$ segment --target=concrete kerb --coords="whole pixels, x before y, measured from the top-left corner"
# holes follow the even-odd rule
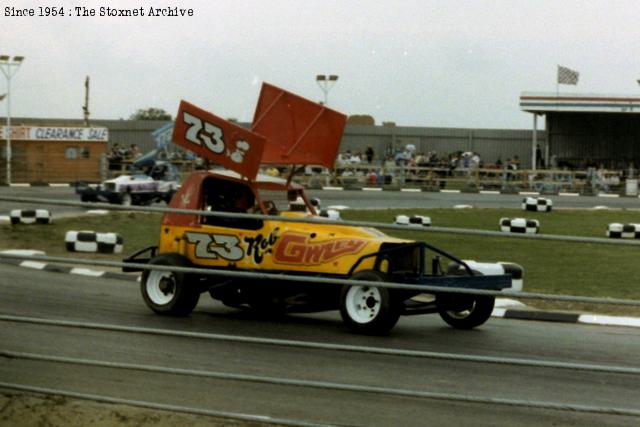
[[[7,187],[5,186],[12,187],[72,187],[75,185],[71,183],[52,183],[36,182],[31,183],[11,183],[8,185],[5,183],[0,184],[0,187]]]
[[[30,260],[6,259],[0,259],[0,263],[13,265],[50,272],[62,273],[104,278],[136,282],[140,280],[137,275],[122,273],[117,273],[109,271],[96,270],[82,267],[69,267]],[[44,252],[35,250],[2,250],[1,253],[31,256],[44,255]]]
[[[640,318],[620,316],[613,316],[589,313],[558,312],[533,309],[518,301],[508,298],[497,298],[492,317],[522,320],[527,320],[569,323],[578,323],[607,326],[640,327]],[[28,260],[8,259],[0,259],[0,264],[7,264],[50,272],[87,276],[97,278],[113,279],[137,284],[140,280],[139,275],[97,270],[80,267],[67,267]],[[29,250],[7,250],[0,252],[25,255],[43,255],[43,251]]]

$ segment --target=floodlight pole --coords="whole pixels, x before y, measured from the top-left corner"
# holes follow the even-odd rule
[[[5,138],[6,142],[6,184],[11,185],[11,156],[12,158],[11,144],[11,77],[16,73],[24,58],[23,56],[14,56],[11,60],[8,55],[0,55],[0,67],[7,80],[7,92],[6,96],[7,100],[7,110]]]
[[[324,98],[323,105],[327,106],[328,102],[328,94],[331,88],[334,86],[338,79],[338,75],[317,75],[316,80],[319,86],[324,94]]]

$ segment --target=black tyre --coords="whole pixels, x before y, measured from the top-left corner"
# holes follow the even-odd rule
[[[191,313],[197,304],[199,299],[200,293],[194,276],[183,273],[157,270],[145,270],[142,275],[141,282],[141,293],[146,304],[150,309],[159,314],[185,316]],[[179,254],[170,253],[159,255],[151,260],[150,264],[156,265],[186,267],[192,266],[189,260]]]
[[[340,312],[344,323],[351,330],[358,333],[374,335],[380,335],[387,334],[396,324],[400,315],[400,307],[397,301],[394,301],[394,296],[392,291],[386,288],[371,286],[352,286],[346,285],[341,289],[340,300]],[[381,281],[386,281],[386,276],[379,271],[360,271],[352,276],[352,280]]]
[[[451,326],[457,329],[472,329],[485,323],[490,317],[493,311],[495,301],[495,297],[491,296],[470,295],[456,294],[442,294],[437,296],[436,303],[439,313],[442,319]]]
[[[171,190],[173,191],[169,191],[164,197],[164,201],[165,201],[167,205],[170,204],[171,201],[176,192],[177,191]]]

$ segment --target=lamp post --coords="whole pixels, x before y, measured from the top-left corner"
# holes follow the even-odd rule
[[[0,67],[7,80],[7,112],[5,138],[6,142],[6,183],[7,185],[11,184],[11,131],[10,133],[11,125],[11,78],[16,73],[24,58],[23,56],[14,56],[11,59],[9,55],[0,55]]]
[[[323,105],[328,105],[328,94],[331,89],[338,79],[338,75],[317,75],[316,80],[319,86],[324,94],[324,100]]]

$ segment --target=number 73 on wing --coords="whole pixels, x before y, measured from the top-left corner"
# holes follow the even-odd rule
[[[245,176],[250,176],[259,166],[265,142],[265,138],[259,135],[219,117],[183,100],[180,105],[173,134],[173,142],[204,157],[212,162],[236,171]]]

